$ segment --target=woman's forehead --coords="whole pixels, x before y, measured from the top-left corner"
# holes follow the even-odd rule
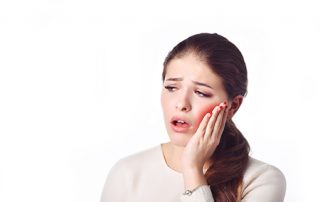
[[[209,84],[214,85],[222,84],[222,78],[212,71],[211,68],[197,57],[193,55],[185,55],[185,56],[173,59],[168,65],[166,71],[166,76],[165,80],[173,80],[180,81],[187,80],[196,81]]]

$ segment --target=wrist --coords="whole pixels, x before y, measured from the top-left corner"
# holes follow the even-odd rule
[[[182,172],[183,175],[198,175],[203,174],[203,173],[202,169],[198,168],[189,168],[187,169],[183,169]]]
[[[198,186],[195,188],[191,190],[186,189],[184,193],[182,193],[182,195],[186,195],[189,196],[193,194],[193,192],[194,192],[198,189],[205,186],[208,186],[210,190],[210,185],[201,185],[199,186]]]
[[[190,190],[191,190],[199,186],[203,185],[207,185],[207,181],[203,173],[202,169],[187,169],[189,170],[184,170],[183,173],[185,189]]]
[[[202,167],[197,165],[192,166],[190,165],[186,166],[182,166],[182,173],[189,173],[187,172],[191,173],[195,172],[199,172],[203,170],[203,165]]]

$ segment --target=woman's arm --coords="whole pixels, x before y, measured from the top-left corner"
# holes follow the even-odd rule
[[[228,111],[226,102],[214,108],[211,116],[211,113],[206,114],[202,120],[195,134],[191,138],[185,148],[182,157],[181,161],[182,161],[184,184],[186,190],[190,190],[203,185],[207,185],[207,182],[203,172],[204,165],[207,160],[209,160],[219,143],[226,122]],[[205,186],[200,189],[198,189],[193,193],[189,196],[182,196],[181,199],[184,202],[191,202],[195,201],[200,202],[214,202],[213,197],[209,186]]]
[[[190,195],[182,195],[181,198],[181,202],[214,202],[214,201],[211,190],[209,185],[203,185],[199,187]]]
[[[285,177],[281,171],[277,168],[271,165],[265,164],[246,171],[244,182],[244,189],[242,194],[242,198],[241,202],[283,202],[284,200],[286,189],[286,182]],[[214,202],[211,191],[209,185],[201,185],[190,195],[185,195],[181,196],[181,202]],[[192,181],[193,178],[195,181],[189,183],[197,183],[201,184],[202,177],[196,173],[195,175],[191,174],[188,178]]]
[[[207,182],[202,170],[184,170],[183,174],[184,178],[185,189],[188,190],[195,190],[189,195],[182,195],[181,198],[181,202],[214,202],[214,201],[211,190],[209,185],[207,185]]]

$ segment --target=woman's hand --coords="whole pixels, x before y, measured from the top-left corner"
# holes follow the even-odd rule
[[[206,114],[200,124],[195,134],[191,138],[186,146],[184,150],[181,158],[182,168],[183,172],[188,172],[197,170],[203,172],[203,168],[205,163],[212,155],[219,144],[221,136],[223,132],[227,116],[228,111],[226,102],[219,105],[215,107],[212,111],[212,115],[209,113]]]

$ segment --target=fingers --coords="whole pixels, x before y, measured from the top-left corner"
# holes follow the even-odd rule
[[[206,129],[206,134],[209,135],[213,129],[214,126],[220,111],[220,106],[214,106],[216,107],[212,110],[212,114]]]
[[[216,136],[216,140],[219,142],[224,129],[226,119],[227,115],[227,107],[225,104],[222,108],[220,113],[218,117],[215,125],[214,128],[212,135],[215,136]]]
[[[216,144],[218,144],[222,133],[224,128],[224,126],[227,116],[227,112],[226,108],[227,108],[226,102],[223,103],[222,103],[218,106],[216,106],[212,112],[212,115],[208,123],[204,137],[205,139],[210,141],[212,143],[216,142]]]
[[[206,128],[208,124],[209,118],[210,120],[211,114],[209,113],[207,113],[202,120],[197,130],[196,135],[198,136],[202,136],[205,132]]]
[[[223,133],[227,119],[228,115],[229,108],[228,110],[227,105],[225,108],[223,117],[222,121],[221,125],[222,124],[220,128],[220,131],[218,131],[218,138],[217,138],[220,142],[220,139]]]

